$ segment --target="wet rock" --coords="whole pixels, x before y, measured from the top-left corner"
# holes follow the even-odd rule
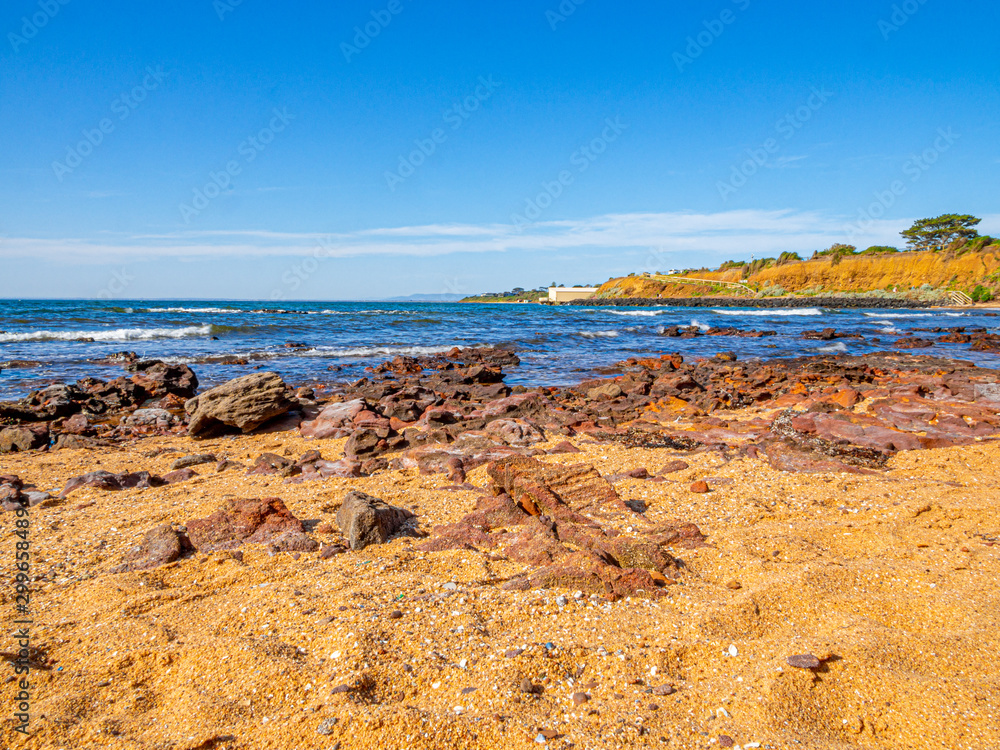
[[[141,544],[134,548],[125,556],[121,565],[117,566],[111,570],[113,574],[146,570],[175,561],[191,549],[191,545],[185,534],[168,524],[164,524],[153,529],[146,534]]]
[[[246,433],[252,432],[269,420],[287,413],[294,404],[288,397],[288,388],[277,373],[258,373],[239,378],[205,392],[189,400],[185,405],[185,410],[190,416],[189,433],[192,437],[203,438],[214,436],[231,427]]]
[[[162,486],[166,483],[163,478],[144,471],[138,472],[114,474],[104,470],[99,470],[87,474],[72,478],[67,482],[59,497],[64,498],[74,491],[83,487],[90,487],[110,491],[116,491],[135,488],[143,489]]]
[[[279,498],[227,500],[221,508],[207,518],[191,520],[186,525],[187,533],[192,545],[199,551],[208,551],[234,549],[245,544],[274,542],[278,537],[289,532],[301,534],[305,531],[302,522],[293,515]]]
[[[20,452],[39,449],[48,445],[49,439],[48,426],[44,424],[30,425],[18,427],[9,427],[0,429],[0,453]]]
[[[147,393],[149,397],[156,398],[171,394],[187,399],[195,395],[198,384],[197,376],[187,365],[179,364],[169,364],[156,360],[146,360],[144,361],[128,362],[125,367],[126,372],[134,373],[131,379],[133,383]]]
[[[412,513],[404,509],[391,506],[379,499],[358,491],[351,491],[345,496],[342,504],[336,515],[338,525],[349,541],[351,549],[356,551],[373,544],[383,544],[407,522],[414,517]]]
[[[905,337],[898,340],[894,344],[894,346],[899,349],[911,349],[928,348],[934,346],[934,342],[930,340],[917,337]]]

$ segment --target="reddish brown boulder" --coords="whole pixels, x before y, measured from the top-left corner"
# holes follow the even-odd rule
[[[304,533],[304,525],[293,515],[279,498],[228,500],[219,510],[206,518],[189,521],[186,525],[188,536],[193,546],[200,551],[233,549],[244,544],[272,542],[277,537],[288,532]]]
[[[148,531],[142,542],[125,555],[123,563],[110,570],[112,574],[146,570],[175,561],[192,548],[185,534],[175,529],[169,524],[165,524]]]

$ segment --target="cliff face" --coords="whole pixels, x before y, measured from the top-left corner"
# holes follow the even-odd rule
[[[924,252],[920,253],[903,253],[896,255],[845,257],[835,264],[830,258],[793,263],[765,269],[751,277],[751,281],[764,286],[768,284],[778,285],[791,292],[822,286],[825,291],[860,292],[898,288],[902,292],[928,283],[933,287],[951,287],[964,291],[970,290],[1000,268],[1000,252],[972,253],[950,257],[949,253]]]
[[[948,252],[905,253],[884,255],[840,257],[839,261],[829,257],[766,268],[745,279],[740,279],[741,269],[694,273],[690,275],[700,279],[745,283],[754,288],[779,287],[789,293],[806,291],[827,293],[846,292],[865,292],[879,290],[905,292],[925,284],[938,288],[949,288],[969,292],[978,284],[995,285],[989,277],[1000,271],[1000,248],[994,245],[982,252],[970,252],[960,255]],[[738,296],[738,292],[725,286],[709,284],[670,283],[656,277],[634,276],[610,280],[600,287],[597,297],[660,297],[681,298],[713,295]]]

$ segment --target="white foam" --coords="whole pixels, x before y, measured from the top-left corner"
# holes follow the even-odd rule
[[[692,327],[696,327],[704,331],[708,330],[712,327],[702,323],[696,319],[692,319],[690,324]]]
[[[840,353],[848,351],[847,346],[842,342],[837,342],[826,346],[820,347],[818,351],[826,353]]]
[[[619,332],[612,330],[606,331],[582,331],[578,334],[586,338],[614,338],[619,336]]]
[[[720,309],[713,309],[714,313],[723,315],[746,316],[818,316],[823,315],[823,311],[817,308],[783,308],[779,309],[766,309],[752,310],[732,309],[728,310]]]
[[[203,325],[178,328],[145,328],[111,329],[92,331],[49,331],[43,330],[24,333],[0,333],[0,342],[10,343],[17,342],[72,341],[79,341],[83,339],[92,339],[96,341],[128,341],[167,338],[175,339],[188,337],[210,335],[212,331],[212,325]]]
[[[928,317],[933,317],[934,314],[930,313],[886,313],[880,312],[876,313],[864,312],[863,315],[867,317],[888,318]]]
[[[148,313],[218,313],[223,314],[244,312],[243,310],[231,308],[217,308],[213,307],[197,308],[173,307],[165,308],[149,308],[142,311]],[[126,308],[126,312],[133,312],[132,308]]]
[[[652,317],[664,314],[660,311],[606,311],[611,314],[623,316],[646,317]]]
[[[286,352],[291,356],[350,357],[363,357],[397,355],[412,356],[431,355],[451,351],[454,346],[412,346],[406,347],[374,346],[372,347],[338,348],[328,347],[316,347],[308,349],[299,349]]]

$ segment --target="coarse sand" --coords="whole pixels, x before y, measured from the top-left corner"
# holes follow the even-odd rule
[[[109,492],[87,488],[31,509],[32,645],[42,650],[30,676],[30,737],[13,732],[17,682],[10,662],[0,677],[4,748],[124,748],[131,750],[429,748],[877,748],[1000,748],[1000,444],[985,442],[973,446],[899,453],[879,475],[781,473],[758,460],[620,447],[574,438],[582,453],[544,457],[552,463],[592,463],[604,476],[684,458],[691,466],[658,482],[626,478],[615,485],[624,499],[645,501],[649,522],[690,521],[705,533],[707,547],[670,550],[684,565],[678,581],[648,598],[607,599],[568,590],[507,591],[502,583],[528,568],[498,556],[474,551],[421,552],[412,537],[322,560],[317,553],[271,555],[264,546],[246,546],[242,561],[227,552],[194,555],[144,573],[109,573],[153,526],[209,516],[228,497],[280,497],[319,542],[335,542],[340,533],[319,533],[317,524],[331,524],[345,491],[356,488],[417,514],[422,531],[459,520],[480,496],[473,490],[447,489],[444,477],[390,470],[371,477],[287,484],[282,478],[198,466],[199,478],[166,487]],[[312,447],[338,457],[344,441],[306,441],[293,432],[200,441],[156,436],[118,448],[4,455],[0,470],[57,494],[68,478],[98,469],[166,473],[177,455],[211,452],[246,464],[263,451],[296,457]],[[17,651],[14,575],[15,513],[0,513],[5,659]],[[796,654],[818,657],[816,669],[792,667],[786,659]],[[469,473],[470,484],[486,487],[486,468]],[[713,491],[699,495],[688,488],[703,478]]]

